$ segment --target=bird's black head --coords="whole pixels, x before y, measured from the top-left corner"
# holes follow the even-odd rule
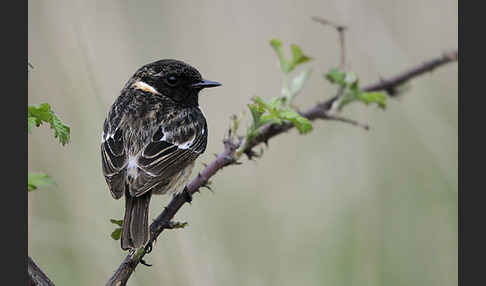
[[[179,104],[184,105],[198,105],[198,93],[204,88],[220,86],[220,83],[203,79],[200,73],[193,67],[179,60],[168,59],[164,59],[143,66],[135,73],[129,83],[130,85],[156,95],[160,95],[168,97]]]

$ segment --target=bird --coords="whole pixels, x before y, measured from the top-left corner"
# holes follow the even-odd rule
[[[149,204],[153,194],[178,194],[185,191],[184,187],[190,176],[196,159],[206,150],[208,133],[207,121],[198,103],[200,91],[206,88],[221,86],[219,82],[205,80],[197,69],[182,61],[173,59],[163,59],[145,65],[138,69],[126,83],[110,108],[104,121],[101,137],[101,151],[102,171],[112,197],[117,200],[125,196],[125,210],[121,234],[121,246],[123,250],[137,249],[146,246],[150,238],[149,225]]]

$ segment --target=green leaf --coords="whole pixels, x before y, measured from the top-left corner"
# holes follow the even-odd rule
[[[270,44],[276,53],[279,59],[281,69],[284,73],[288,73],[289,71],[289,65],[283,54],[282,46],[282,42],[278,39],[272,39],[270,42]]]
[[[286,74],[290,73],[293,70],[299,65],[307,62],[313,59],[304,54],[299,46],[292,44],[291,47],[292,56],[290,61],[287,61],[283,53],[282,42],[278,39],[271,39],[270,44],[275,51],[278,57],[280,62],[281,70]]]
[[[263,99],[260,97],[256,96],[252,98],[252,99],[254,103],[248,105],[250,109],[252,116],[253,120],[252,131],[254,131],[265,124],[269,123],[272,119],[267,117],[269,116],[263,116],[267,110],[268,111],[270,109],[270,105]]]
[[[282,124],[282,120],[281,119],[278,115],[279,114],[272,113],[271,114],[267,114],[262,116],[261,121],[261,125],[264,125],[268,123],[273,123]]]
[[[111,234],[111,237],[115,240],[119,240],[121,236],[122,228],[123,224],[123,220],[110,219],[110,222],[121,227],[117,227]]]
[[[366,104],[372,103],[376,103],[380,108],[385,109],[386,107],[386,97],[385,93],[381,92],[362,92],[360,95],[359,99],[365,103]]]
[[[44,173],[28,173],[28,192],[35,190],[39,188],[44,187],[51,185],[55,183],[53,179],[51,177]]]
[[[61,144],[64,145],[68,143],[70,138],[70,127],[69,127],[62,122],[57,116],[53,115],[52,120],[51,126],[55,131],[55,136],[57,139],[58,137]]]
[[[123,220],[110,219],[110,222],[121,227],[123,224]]]
[[[352,72],[343,72],[341,71],[337,68],[332,68],[325,76],[331,83],[341,85],[339,86],[346,87],[350,87],[353,85],[358,86],[358,78],[356,74]]]
[[[258,96],[253,97],[252,99],[258,107],[258,110],[263,112],[265,111],[265,107],[267,107],[267,104],[264,99]]]
[[[278,97],[276,97],[271,100],[271,101],[267,103],[265,102],[268,107],[268,109],[272,110],[276,110],[277,109],[281,106],[282,102],[282,98]],[[264,101],[263,98],[262,100]]]
[[[382,92],[363,92],[359,86],[359,79],[355,73],[351,72],[346,73],[338,70],[337,68],[333,68],[326,74],[326,78],[332,83],[340,85],[344,90],[339,102],[339,109],[352,102],[356,101],[360,101],[366,104],[375,103],[382,109],[386,108],[386,94]]]
[[[266,124],[272,123],[281,124],[285,121],[292,123],[302,135],[312,130],[312,126],[309,120],[301,115],[283,102],[285,100],[281,97],[273,98],[269,101],[257,96],[252,98],[253,103],[247,105],[252,113],[253,123],[248,128],[246,134],[245,143],[236,152],[237,156],[241,156],[248,145],[258,134],[259,128]]]
[[[121,238],[122,228],[116,228],[111,234],[112,239],[117,240],[119,240]]]
[[[280,112],[280,116],[282,119],[287,120],[293,123],[298,130],[300,134],[304,134],[309,132],[312,130],[312,126],[309,120],[306,118],[302,116],[295,111],[291,109],[285,109],[281,111]]]
[[[345,81],[346,73],[342,72],[338,69],[336,68],[332,68],[325,76],[331,83],[341,85],[339,86],[343,86],[345,85]]]
[[[311,60],[311,58],[306,55],[304,55],[300,47],[294,44],[292,44],[291,47],[292,55],[292,59],[290,63],[289,62],[289,67],[288,72],[292,71],[294,69],[299,65],[307,62]]]
[[[280,117],[279,113],[279,109],[282,104],[282,98],[278,97],[276,97],[268,101],[260,97],[255,97],[255,102],[263,108],[263,110],[267,113],[263,115],[262,114],[260,124],[262,125],[273,122],[276,123],[280,124],[282,123],[282,119]]]
[[[261,110],[260,106],[257,104],[248,104],[252,117],[254,126],[258,126],[262,115],[264,112],[264,110]]]
[[[254,97],[253,99],[254,103],[249,105],[251,111],[254,116],[254,123],[250,129],[254,133],[258,128],[268,123],[273,123],[282,124],[284,120],[289,121],[294,124],[301,134],[307,133],[312,130],[312,126],[309,120],[299,114],[291,108],[282,106],[282,98],[277,97],[272,99],[268,101],[260,97]]]
[[[49,104],[43,103],[38,106],[28,105],[28,131],[31,132],[33,126],[40,126],[43,122],[51,124],[50,126],[55,132],[54,136],[59,140],[62,145],[64,145],[69,142],[70,136],[70,127],[64,124],[58,117],[51,108]]]
[[[281,100],[283,100],[279,97],[272,98],[270,101],[266,101],[266,100],[260,97],[257,96],[253,98],[254,102],[259,106],[259,110],[260,110],[263,112],[267,111],[272,112],[273,112],[279,108],[281,104]]]

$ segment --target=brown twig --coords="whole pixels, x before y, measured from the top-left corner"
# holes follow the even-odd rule
[[[315,16],[311,19],[325,26],[330,26],[338,32],[340,49],[340,60],[339,69],[344,72],[346,71],[346,55],[345,36],[345,32],[347,29],[347,27],[317,16]],[[345,90],[344,86],[340,86],[338,90],[337,94],[333,100],[336,101],[344,95]],[[346,119],[341,121],[349,123],[353,122],[352,120]],[[362,125],[360,124],[353,124],[356,125]],[[367,129],[369,128],[364,128]]]
[[[394,97],[400,95],[399,88],[413,78],[432,71],[437,68],[446,64],[457,61],[457,50],[445,53],[441,56],[427,61],[421,64],[411,68],[399,74],[387,79],[382,78],[377,82],[363,87],[362,90],[366,92],[377,91],[385,91],[389,96]],[[319,109],[330,110],[333,105],[340,97],[340,92],[337,95],[324,102],[320,103],[316,106]]]
[[[151,250],[152,245],[164,229],[168,228],[173,218],[180,208],[188,201],[182,192],[181,194],[175,195],[169,204],[164,210],[153,222],[150,227],[151,237],[149,243],[142,252],[132,252],[128,254],[122,263],[105,285],[126,285],[129,278],[137,266],[142,260],[145,254]],[[457,52],[453,52],[427,62],[417,67],[414,67],[387,80],[382,81],[366,86],[363,90],[368,91],[385,90],[390,94],[390,90],[394,89],[411,79],[430,71],[437,67],[457,60]],[[234,142],[230,139],[224,139],[224,150],[221,154],[217,155],[216,159],[204,168],[203,171],[186,186],[188,193],[192,195],[205,185],[208,180],[224,167],[233,164],[237,164],[234,156],[236,151],[240,144]],[[323,120],[338,120],[361,126],[366,128],[367,126],[348,119],[329,114],[331,108],[335,97],[320,103],[300,114],[312,121],[320,119]],[[267,143],[268,140],[295,127],[289,123],[271,124],[263,127],[255,138],[249,143],[244,151],[247,154],[253,154],[252,149],[257,145],[261,143]]]
[[[427,61],[422,64],[408,70],[393,77],[386,79],[382,79],[378,82],[374,84],[369,85],[363,88],[364,91],[375,91],[384,90],[391,96],[397,95],[397,87],[398,87],[404,84],[409,80],[415,77],[424,73],[433,71],[436,68],[443,65],[448,63],[457,61],[457,50],[455,51],[445,53],[440,57]]]
[[[28,280],[29,286],[54,286],[53,282],[49,279],[45,273],[37,266],[30,256],[27,257],[28,271]]]
[[[324,119],[338,121],[350,124],[355,126],[360,127],[366,130],[369,130],[369,125],[358,122],[358,121],[347,118],[337,115],[331,115],[327,114]]]
[[[347,29],[347,27],[322,18],[317,16],[315,16],[311,19],[325,26],[330,26],[335,29],[338,33],[339,37],[340,51],[340,69],[345,72],[346,66],[346,59],[345,38],[345,32]]]
[[[145,248],[144,252],[139,256],[134,253],[130,253],[124,260],[118,269],[105,285],[125,285],[134,269],[142,259],[146,252],[148,252],[157,238],[167,226],[171,226],[171,221],[177,212],[187,200],[184,193],[180,193],[175,195],[169,204],[158,217],[154,220],[150,226],[151,237],[148,244]],[[217,171],[234,162],[233,156],[237,146],[229,141],[225,141],[225,150],[200,173],[186,187],[187,192],[191,195],[198,191]]]

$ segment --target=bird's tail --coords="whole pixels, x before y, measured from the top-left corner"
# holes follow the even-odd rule
[[[121,247],[123,250],[144,247],[148,241],[150,236],[148,221],[149,213],[149,205],[152,191],[150,191],[138,197],[131,196],[128,191],[125,194],[125,199],[126,203],[125,208],[125,213],[123,223],[121,239]]]

